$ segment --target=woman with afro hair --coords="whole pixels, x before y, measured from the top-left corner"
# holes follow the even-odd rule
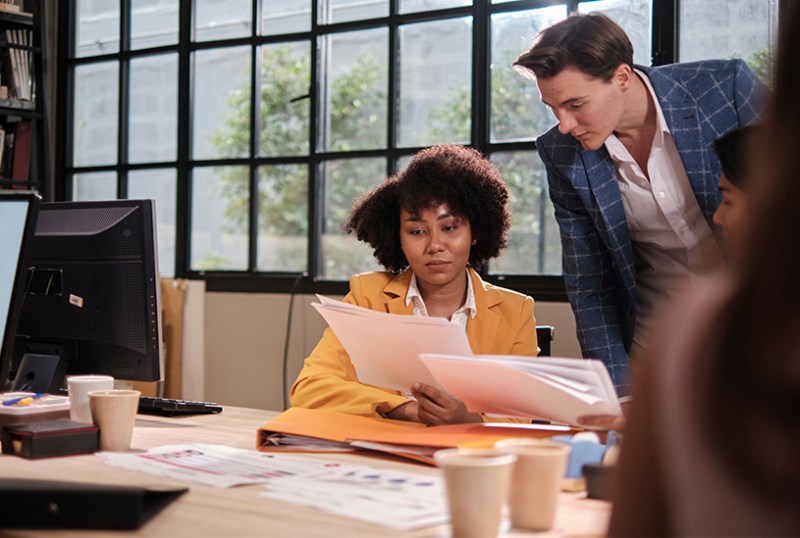
[[[475,270],[499,254],[506,245],[510,218],[507,189],[497,168],[475,150],[455,145],[440,145],[423,150],[416,154],[404,171],[386,180],[355,203],[344,229],[372,247],[375,256],[387,271],[354,275],[350,281],[350,291],[343,301],[374,310],[396,314],[443,317],[464,328],[474,354],[504,354],[534,356],[538,353],[534,314],[534,302],[531,297],[483,282]],[[467,409],[461,399],[421,382],[410,387],[411,399],[394,390],[361,384],[348,355],[331,329],[327,327],[319,343],[309,356],[291,390],[291,404],[295,406],[365,416],[380,417],[425,423],[429,425],[480,422],[486,418]]]

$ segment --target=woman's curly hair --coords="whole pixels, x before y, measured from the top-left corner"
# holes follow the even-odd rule
[[[469,254],[469,265],[478,268],[499,254],[506,245],[511,216],[508,207],[508,191],[498,169],[476,150],[458,145],[438,145],[417,152],[405,170],[387,179],[356,202],[344,227],[346,233],[355,233],[356,237],[373,247],[375,258],[389,271],[400,272],[410,266],[401,248],[400,235],[400,208],[414,214],[447,203],[452,214],[469,220],[474,243]]]

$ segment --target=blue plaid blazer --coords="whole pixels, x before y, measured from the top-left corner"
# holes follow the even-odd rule
[[[560,228],[565,286],[576,319],[577,333],[583,356],[601,359],[607,367],[620,393],[628,392],[628,352],[631,347],[635,322],[636,298],[634,256],[615,168],[605,146],[595,151],[585,151],[573,136],[559,133],[557,124],[537,139],[537,149],[547,171],[550,194]],[[756,120],[760,114],[766,90],[742,60],[714,60],[649,68],[636,66],[649,77],[679,152],[701,210],[710,224],[720,199],[718,184],[721,166],[712,146],[714,140],[725,133]]]

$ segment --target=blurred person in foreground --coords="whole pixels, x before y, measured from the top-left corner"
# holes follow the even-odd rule
[[[418,152],[403,172],[387,179],[355,204],[345,228],[373,248],[375,257],[386,268],[385,272],[361,273],[350,278],[350,291],[343,301],[374,310],[396,314],[444,317],[465,330],[474,354],[504,354],[534,356],[539,353],[535,329],[534,302],[531,297],[483,282],[476,270],[490,259],[496,257],[506,245],[510,219],[507,188],[497,168],[476,150],[456,145],[440,145]],[[327,327],[322,338],[306,361],[291,390],[291,405],[341,413],[419,422],[431,425],[497,420],[469,411],[461,399],[421,382],[410,388],[412,399],[394,390],[362,384],[346,351],[331,329]]]
[[[763,128],[758,131],[749,176],[759,175],[750,187],[752,226],[747,232],[737,270],[719,274],[690,289],[671,308],[662,326],[667,330],[654,340],[654,350],[637,383],[619,463],[609,535],[616,536],[800,536],[800,456],[800,343],[800,251],[797,240],[800,230],[797,208],[800,203],[800,133],[800,70],[794,59],[800,54],[800,10],[791,5],[780,31],[773,92],[770,96]]]

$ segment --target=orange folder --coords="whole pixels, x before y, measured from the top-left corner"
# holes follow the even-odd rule
[[[531,438],[545,438],[553,435],[575,433],[576,429],[565,426],[530,424],[489,423],[461,424],[427,427],[423,424],[333,413],[313,409],[291,408],[259,428],[257,432],[257,449],[261,451],[284,450],[269,443],[266,437],[276,433],[341,443],[364,441],[382,445],[377,450],[431,464],[433,458],[419,455],[419,448],[429,448],[431,456],[436,449],[456,447],[490,447],[499,440],[518,437]],[[307,451],[315,450],[298,448]]]

